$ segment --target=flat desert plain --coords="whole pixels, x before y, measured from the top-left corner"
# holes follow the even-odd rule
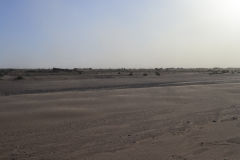
[[[233,74],[210,75],[206,73],[167,73],[160,76],[119,77],[83,78],[76,76],[60,76],[28,77],[21,80],[12,80],[6,76],[0,82],[0,160],[7,160],[240,160],[240,77],[239,73]]]

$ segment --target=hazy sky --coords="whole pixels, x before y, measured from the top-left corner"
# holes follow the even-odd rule
[[[14,67],[27,68],[32,67],[36,68],[61,67],[79,67],[108,68],[129,67],[133,68],[144,67],[240,67],[240,0],[0,0],[0,67]]]

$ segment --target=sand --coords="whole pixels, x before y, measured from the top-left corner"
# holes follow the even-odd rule
[[[240,160],[240,85],[237,81],[239,76],[230,75],[219,77],[210,77],[206,76],[202,79],[196,76],[189,76],[184,78],[178,77],[168,80],[171,81],[176,80],[180,81],[197,82],[197,80],[212,82],[221,79],[221,83],[198,83],[181,85],[147,86],[129,87],[129,84],[139,83],[144,84],[157,83],[158,85],[168,81],[167,77],[160,79],[152,78],[138,79],[101,79],[98,84],[96,79],[64,81],[65,80],[51,81],[56,86],[50,85],[51,90],[44,90],[50,82],[46,80],[36,84],[34,80],[25,80],[16,82],[10,81],[0,81],[1,90],[0,103],[0,160],[7,160],[124,160],[220,160]],[[104,84],[110,85],[109,89],[99,88],[91,88],[91,86],[100,86]],[[113,87],[120,84],[125,84],[123,88]],[[30,90],[29,94],[23,93],[22,89]],[[83,91],[84,84],[89,84]],[[63,82],[68,85],[60,87]],[[74,86],[79,89],[73,91]],[[43,89],[38,94],[39,89]],[[10,86],[14,83],[15,87]]]

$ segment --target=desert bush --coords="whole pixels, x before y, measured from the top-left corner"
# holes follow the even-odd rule
[[[129,76],[133,76],[133,72],[131,72],[130,71]]]
[[[231,72],[228,70],[218,70],[214,69],[216,70],[208,70],[211,72],[208,74],[212,75],[217,74],[223,74]]]
[[[72,72],[76,70],[68,69],[64,69],[58,68],[54,68],[53,67],[52,72],[56,72],[54,73],[59,72]]]
[[[222,70],[221,72],[224,74],[225,73],[229,73],[229,70]]]
[[[210,70],[209,76],[210,75],[218,74],[221,73],[217,70]]]
[[[155,75],[160,76],[160,73],[156,71],[155,74]]]
[[[2,73],[0,73],[0,80],[2,80],[2,77],[5,75]]]
[[[148,76],[148,74],[147,73],[143,73],[143,76]]]
[[[25,78],[22,76],[17,76],[17,78],[16,76],[14,80],[23,80]]]
[[[63,70],[59,68],[58,68],[54,68],[53,67],[52,72],[59,72]]]
[[[81,69],[75,68],[71,71],[78,73],[78,74],[82,74],[84,72],[80,70]]]
[[[13,71],[9,69],[4,70],[6,69],[1,70],[3,69],[0,69],[0,75],[5,76],[3,75],[7,75],[9,72]]]

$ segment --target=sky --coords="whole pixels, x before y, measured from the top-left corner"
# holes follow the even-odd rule
[[[9,0],[0,0],[0,68],[49,68],[53,67],[70,68],[83,68],[87,67],[98,68],[130,68],[181,67],[187,68],[212,67],[240,67],[240,0],[234,0]]]

